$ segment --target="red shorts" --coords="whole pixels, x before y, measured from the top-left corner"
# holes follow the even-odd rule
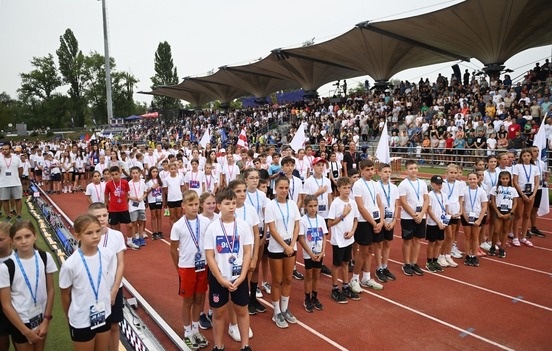
[[[195,268],[182,268],[178,267],[179,281],[179,289],[178,293],[180,297],[187,298],[193,297],[196,294],[206,293],[208,284],[207,277],[207,269],[201,272],[195,272]]]

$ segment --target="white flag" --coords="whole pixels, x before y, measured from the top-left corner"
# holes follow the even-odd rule
[[[379,140],[375,155],[379,162],[389,164],[390,162],[389,138],[387,130],[387,123],[385,122],[383,130]]]
[[[305,134],[305,124],[301,123],[300,127],[298,129],[289,145],[296,153],[299,149],[303,148],[306,141],[307,140]]]
[[[547,141],[545,131],[545,118],[542,119],[541,125],[537,133],[534,138],[533,142],[533,146],[538,147],[539,151],[539,159],[547,164],[547,153],[546,155],[547,147]],[[550,211],[549,205],[548,188],[542,189],[542,194],[541,201],[538,208],[537,215],[542,216],[548,214]],[[540,162],[537,161],[537,166],[540,170]]]
[[[210,141],[211,137],[209,128],[207,128],[204,133],[199,143],[202,147],[203,148],[205,149],[207,144],[211,142]]]
[[[246,131],[245,127],[243,127],[239,136],[237,143],[238,146],[240,146],[245,149],[248,150],[248,145]]]

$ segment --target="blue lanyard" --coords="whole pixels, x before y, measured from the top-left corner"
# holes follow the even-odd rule
[[[309,216],[308,217],[308,213],[307,215],[307,219],[309,223],[309,228],[312,230],[316,230],[317,234],[316,236],[313,236],[315,242],[319,240],[318,235],[318,215],[316,215],[316,227],[313,227]]]
[[[532,172],[532,168],[530,164],[529,166],[529,175],[527,172],[525,168],[525,166],[526,165],[522,164],[523,169],[526,176],[527,182],[528,183],[530,183],[531,174]]]
[[[511,187],[506,187],[506,190],[501,184],[500,188],[501,187],[502,200],[504,201],[506,199],[506,195],[508,195],[509,189]]]
[[[415,180],[417,181],[417,189],[413,187],[415,186],[413,184],[407,177],[407,179],[414,190],[416,194],[418,201],[420,201],[420,187],[419,180]]]
[[[101,252],[102,251],[98,250],[99,259],[100,263],[99,269],[98,276],[97,288],[95,287],[90,271],[83,254],[81,249],[79,247],[78,251],[79,253],[86,270],[89,280],[90,284],[92,288],[96,299],[96,303],[98,303],[99,290],[100,288],[102,274],[102,270],[103,264],[102,266]]]
[[[232,237],[232,245],[230,245],[230,241],[229,241],[227,233],[223,222],[221,217],[220,221],[221,227],[226,241],[231,252],[232,253],[238,253],[239,251],[239,246],[238,246],[236,251],[236,246],[235,246],[237,239],[237,232],[238,234],[237,227],[237,221],[234,220],[234,231]]]
[[[18,255],[17,250],[15,253],[15,257],[18,264],[27,286],[33,299],[35,305],[36,307],[37,299],[38,284],[39,276],[39,272],[38,259],[36,251],[34,253],[36,272],[35,287],[34,294],[30,283],[30,282]]]
[[[258,191],[256,190],[255,192],[257,201],[256,206],[253,202],[249,192],[247,190],[246,192],[249,200],[252,206],[256,207],[257,212],[259,215],[260,211],[260,203]]]
[[[373,193],[372,191],[368,185],[368,183],[363,177],[362,179],[363,181],[370,194],[371,199],[374,206],[377,206],[375,197],[374,192],[375,194],[375,188]]]
[[[247,221],[246,218],[246,211],[247,213],[246,209],[245,204],[242,206],[243,210],[243,217],[244,221],[248,222]],[[237,217],[237,212],[238,208],[236,208],[236,210],[234,214],[234,217],[238,218]]]
[[[192,228],[190,222],[187,218],[185,218],[187,227],[193,240],[198,252],[200,252],[199,238],[200,234],[200,224],[199,217],[196,217],[196,230],[195,234],[192,230]]]
[[[478,191],[479,187],[476,188],[474,199],[473,197],[473,200],[471,194],[471,190],[472,189],[468,188],[468,193],[470,201],[471,208],[472,212],[476,212],[474,210],[474,203],[477,198]]]
[[[454,191],[455,186],[456,182],[456,180],[453,184],[452,188],[451,190],[450,184],[447,180],[447,186],[449,190],[448,199],[449,201]]]
[[[492,187],[494,187],[495,186],[497,182],[497,178],[498,176],[496,171],[493,173],[495,173],[494,182],[493,179],[491,176],[491,173],[488,171],[486,171],[489,176],[489,178],[491,182]]]
[[[313,175],[313,178],[315,181],[318,187],[323,187],[324,185],[324,176],[322,176],[321,181],[322,184],[321,185],[317,183],[319,182],[317,180]],[[321,200],[323,200],[323,194],[321,194],[320,197]]]
[[[435,198],[438,202],[444,214],[446,211],[446,210],[443,204],[442,197],[442,193],[440,194],[441,198],[441,201],[437,196],[437,194],[434,190],[433,193]]]
[[[386,193],[382,180],[381,182],[381,179],[379,182],[386,198],[388,206],[389,207],[391,206],[390,201],[390,183],[387,184],[388,189]]]
[[[275,201],[279,210],[281,214],[284,225],[286,230],[286,234],[289,234],[288,230],[289,216],[289,206],[287,198],[286,200],[287,218],[287,219],[285,218],[281,208],[277,200],[278,199],[273,200]]]
[[[295,190],[295,183],[294,178],[292,175],[291,181],[291,185],[288,191],[290,199],[293,200],[293,198]],[[323,183],[323,178],[322,181]]]

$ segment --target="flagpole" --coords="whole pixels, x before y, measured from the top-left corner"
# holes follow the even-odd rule
[[[102,8],[103,26],[104,48],[105,69],[106,73],[106,86],[107,108],[107,113],[108,123],[110,126],[113,122],[113,113],[112,90],[111,86],[112,84],[111,78],[109,49],[108,36],[107,19],[106,0],[102,0]]]

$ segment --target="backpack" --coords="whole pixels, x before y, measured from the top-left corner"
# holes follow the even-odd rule
[[[7,265],[9,274],[10,282],[10,287],[13,283],[15,271],[15,265],[14,260],[10,258],[3,262]],[[46,275],[47,257],[46,252],[41,250],[37,250],[44,264],[44,269]]]

